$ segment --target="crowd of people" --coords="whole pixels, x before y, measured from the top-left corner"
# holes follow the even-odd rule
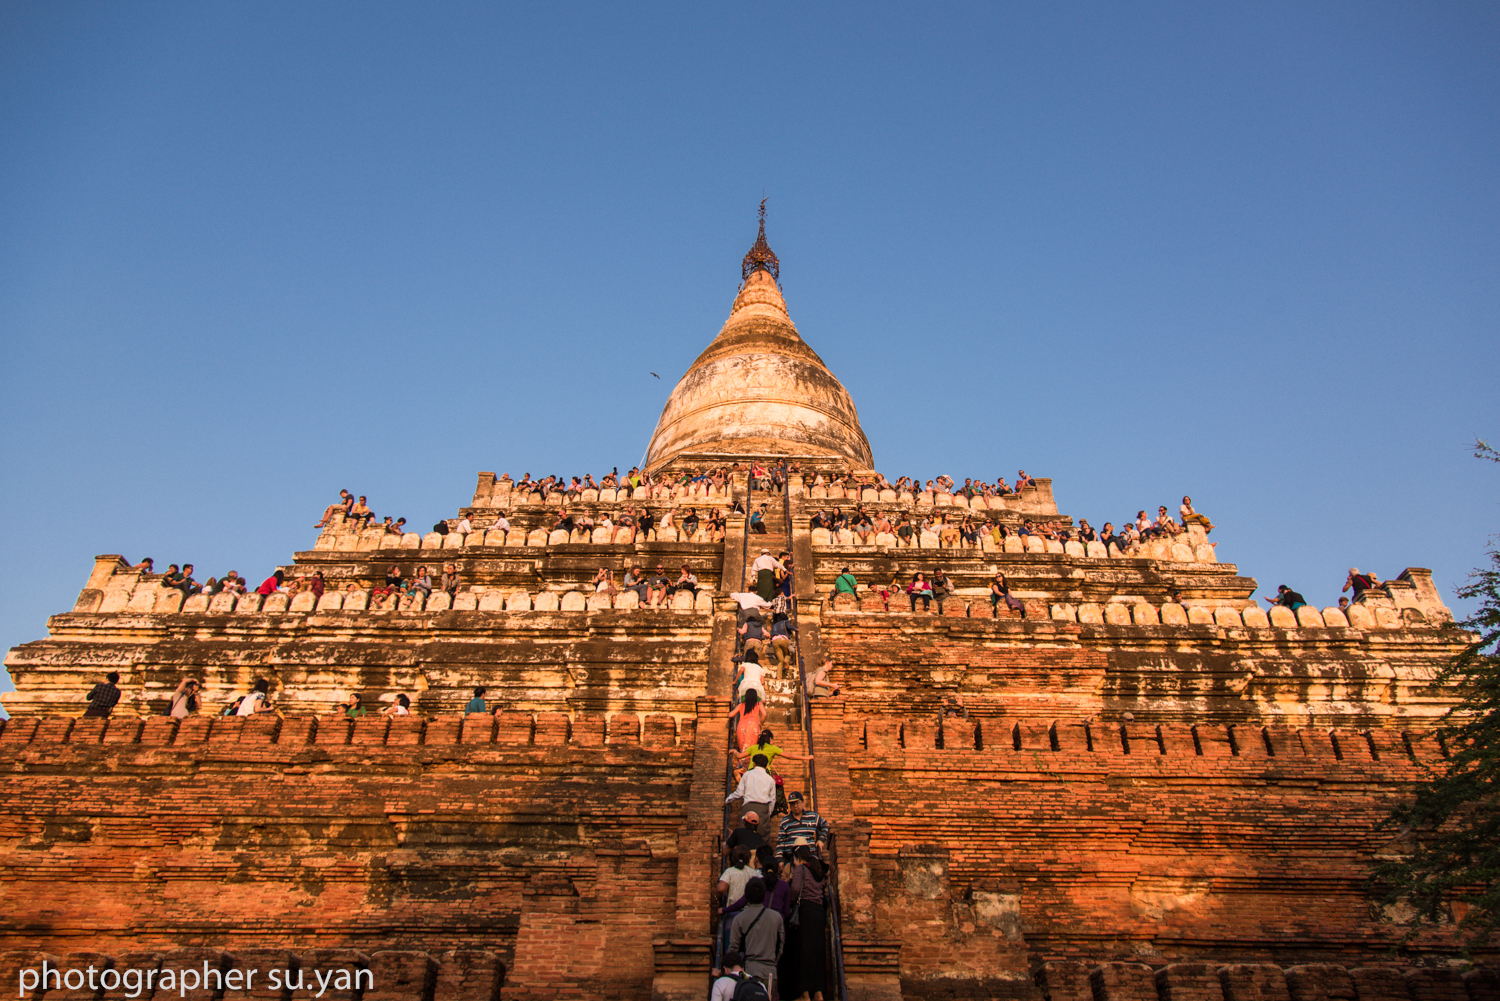
[[[732,688],[730,790],[724,802],[739,818],[721,846],[726,864],[717,884],[720,958],[711,997],[731,999],[757,981],[764,997],[820,1001],[826,977],[825,929],[832,829],[827,820],[808,807],[803,791],[788,790],[777,762],[811,763],[814,759],[779,747],[768,724],[767,667],[781,673],[798,669],[795,607],[790,598],[793,569],[789,553],[762,549],[750,567],[755,590],[733,595],[740,603]],[[831,660],[805,676],[808,699],[840,694],[840,686],[830,681]]]
[[[1049,541],[1113,544],[1120,552],[1132,551],[1143,543],[1158,538],[1171,539],[1187,534],[1189,525],[1199,525],[1207,535],[1214,526],[1193,508],[1190,497],[1184,496],[1178,519],[1174,519],[1163,504],[1154,519],[1141,509],[1135,518],[1123,521],[1118,531],[1112,521],[1097,530],[1084,518],[1074,527],[1061,520],[1023,519],[1017,527],[979,516],[934,510],[914,516],[902,511],[893,517],[885,511],[867,511],[861,502],[847,513],[840,507],[819,509],[810,518],[810,528],[850,532],[857,544],[872,545],[881,534],[894,537],[897,548],[918,548],[923,533],[937,534],[939,548],[981,548],[987,536],[997,546],[1003,546],[1006,538],[1034,536]]]

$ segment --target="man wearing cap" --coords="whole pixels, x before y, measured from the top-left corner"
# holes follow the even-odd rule
[[[757,828],[760,822],[760,817],[758,811],[749,811],[744,814],[741,826],[733,830],[723,846],[723,853],[727,858],[736,846],[744,845],[754,855],[758,849],[766,843],[763,837],[758,833]]]
[[[831,831],[830,825],[815,812],[805,809],[804,796],[799,790],[787,794],[790,815],[782,821],[777,842],[777,856],[781,861],[790,863],[797,842],[811,846],[820,860],[824,860]]]

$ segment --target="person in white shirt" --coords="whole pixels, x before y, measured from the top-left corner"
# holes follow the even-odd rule
[[[472,533],[472,526],[468,516],[462,516],[454,530],[461,535],[466,535]]]
[[[498,530],[507,533],[510,531],[510,525],[507,519],[502,515],[490,526],[490,530]]]
[[[738,952],[728,952],[723,956],[724,967],[721,975],[714,981],[709,1001],[732,1001],[734,993],[740,982],[746,979],[743,969],[743,955]]]
[[[272,711],[267,703],[268,681],[264,679],[257,679],[254,688],[241,702],[235,714],[242,717],[254,715],[258,713]]]
[[[760,555],[753,562],[751,566],[752,573],[757,573],[762,570],[767,570],[774,569],[786,572],[785,566],[778,560],[770,555],[768,549],[762,549]]]
[[[737,681],[737,692],[741,697],[745,691],[752,689],[756,690],[760,699],[764,701],[766,697],[763,676],[763,669],[757,660],[749,659],[753,652],[741,663]]]
[[[764,754],[756,754],[752,759],[752,767],[743,775],[735,791],[726,798],[726,804],[737,799],[742,801],[742,819],[746,813],[754,812],[761,818],[755,829],[763,836],[769,831],[769,821],[775,801],[776,786],[774,779],[767,770],[768,760]]]

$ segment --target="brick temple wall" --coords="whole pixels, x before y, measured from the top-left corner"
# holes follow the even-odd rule
[[[1025,717],[948,721],[883,714],[848,718],[845,728],[854,809],[867,838],[880,934],[902,935],[916,900],[947,914],[944,930],[925,950],[902,951],[902,975],[942,977],[967,961],[951,932],[966,912],[988,911],[996,957],[1021,943],[1033,962],[1043,959],[1297,963],[1378,956],[1394,944],[1403,930],[1375,907],[1365,881],[1374,858],[1398,833],[1376,828],[1425,763],[1438,763],[1442,753],[1430,736],[1387,730],[1356,731],[1252,726],[1118,723]],[[1418,939],[1412,950],[1453,954],[1453,943],[1440,935]]]
[[[0,948],[119,954],[194,946],[225,950],[342,948],[370,955],[392,950],[491,953],[505,972],[506,997],[550,996],[542,986],[566,985],[583,997],[649,997],[654,969],[653,936],[673,927],[679,834],[685,820],[693,769],[695,722],[661,714],[505,713],[406,719],[332,717],[148,719],[15,718],[0,731],[0,768],[9,795],[0,828]]]

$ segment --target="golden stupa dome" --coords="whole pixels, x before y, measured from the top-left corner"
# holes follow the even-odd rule
[[[742,263],[742,284],[723,328],[674,388],[661,415],[647,453],[646,469],[658,469],[680,455],[704,461],[727,461],[750,456],[834,457],[848,460],[851,466],[868,469],[873,463],[871,450],[849,393],[799,334],[791,321],[778,282],[780,265],[765,239],[763,201],[758,239]]]

